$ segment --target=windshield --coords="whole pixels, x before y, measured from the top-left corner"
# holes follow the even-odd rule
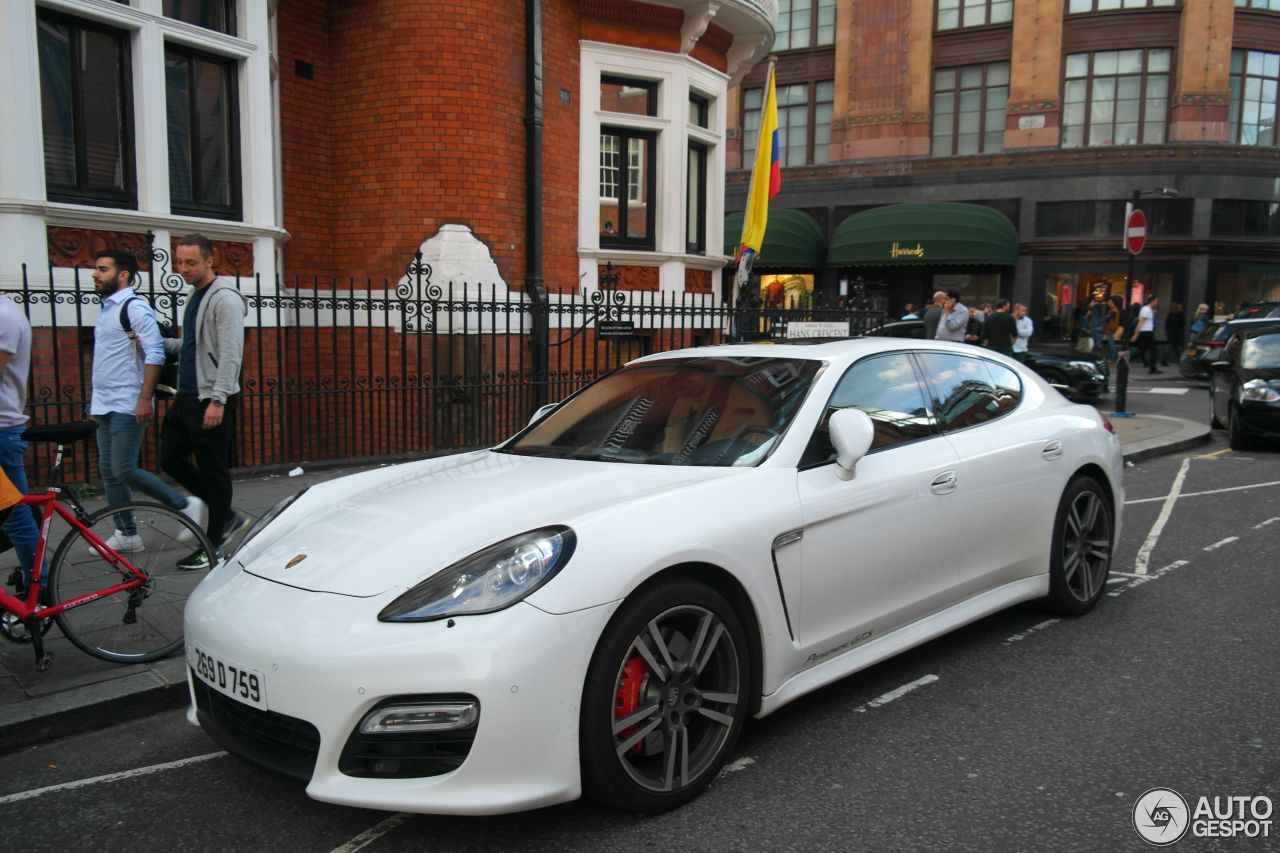
[[[766,457],[790,423],[823,363],[807,359],[685,357],[631,365],[595,382],[501,450],[518,455],[643,464],[715,466],[721,467],[754,465]]]
[[[1245,340],[1243,348],[1241,365],[1247,369],[1255,369],[1280,368],[1280,333],[1274,334],[1259,335]]]

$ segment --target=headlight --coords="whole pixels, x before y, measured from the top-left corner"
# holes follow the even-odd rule
[[[251,540],[260,533],[273,521],[306,492],[307,487],[298,492],[281,500],[259,517],[240,539],[237,543],[232,543],[231,550],[225,555],[228,560],[242,553]]]
[[[503,609],[525,598],[556,574],[572,555],[576,539],[572,530],[563,526],[554,526],[524,533],[484,549],[458,562],[418,584],[381,611],[379,621],[416,622],[437,620],[453,616],[488,613]]]
[[[1098,372],[1098,366],[1095,362],[1087,361],[1069,361],[1069,367],[1075,370],[1086,373],[1092,374]]]
[[[1240,401],[1280,402],[1280,394],[1277,390],[1277,383],[1259,379],[1254,379],[1242,384],[1240,395]]]

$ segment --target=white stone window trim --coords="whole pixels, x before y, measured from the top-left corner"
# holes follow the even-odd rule
[[[719,270],[727,259],[717,251],[723,245],[726,103],[730,77],[689,56],[584,40],[580,42],[579,237],[580,278],[585,284],[595,285],[598,265],[636,263],[659,266],[660,290],[684,291],[684,269]],[[655,169],[656,204],[653,251],[599,247],[600,132],[605,125],[656,132]],[[688,144],[692,140],[707,148],[706,225],[707,255],[687,254],[685,220]],[[600,109],[601,76],[615,76],[659,83],[655,117],[611,112]],[[707,129],[687,121],[690,93],[708,100]]]
[[[253,241],[255,267],[268,281],[276,278],[280,249],[288,235],[283,228],[280,194],[279,113],[274,57],[274,4],[256,0],[236,0],[237,37],[165,17],[161,0],[135,0],[129,7],[109,0],[3,0],[0,6],[0,30],[31,35],[13,40],[7,55],[0,59],[0,99],[12,105],[13,121],[0,129],[0,149],[7,151],[8,167],[0,162],[0,224],[17,239],[12,245],[17,261],[37,270],[47,265],[46,225],[135,231],[144,225],[157,232],[157,244],[167,246],[167,235],[200,231],[211,238]],[[47,10],[127,32],[130,48],[137,209],[122,209],[48,201],[45,179],[36,28],[39,11]],[[170,205],[164,52],[169,44],[235,62],[238,109],[241,214],[239,221],[172,214]],[[1,269],[0,287],[12,284],[14,269]]]

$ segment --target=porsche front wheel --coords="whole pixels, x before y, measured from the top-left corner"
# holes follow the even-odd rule
[[[748,703],[748,648],[740,621],[726,600],[712,589],[696,581],[682,580],[648,588],[623,605],[603,634],[589,667],[584,688],[580,733],[580,752],[585,793],[594,799],[637,812],[661,812],[688,802],[710,783],[732,749],[743,726]]]

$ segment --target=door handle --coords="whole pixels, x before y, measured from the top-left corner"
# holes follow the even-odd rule
[[[945,471],[934,478],[931,484],[931,490],[933,494],[944,495],[953,492],[957,486],[957,477],[954,471]]]
[[[1063,457],[1063,452],[1062,442],[1059,440],[1052,440],[1045,444],[1041,451],[1042,457],[1048,461],[1055,461]]]

